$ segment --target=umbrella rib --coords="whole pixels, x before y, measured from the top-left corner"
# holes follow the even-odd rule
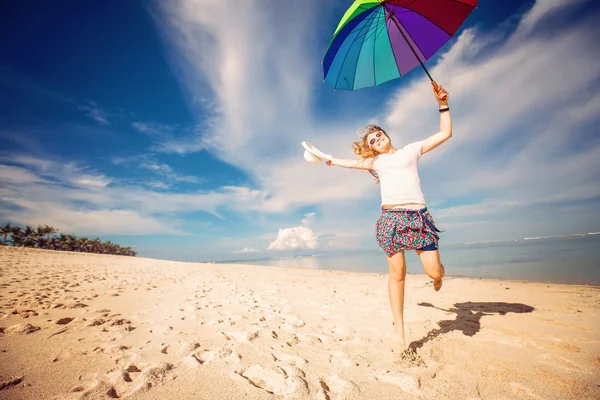
[[[383,24],[381,21],[381,16],[376,14],[381,13],[382,9],[381,7],[380,9],[374,12],[375,15],[373,19],[378,22],[375,23],[375,27],[373,30],[373,37],[374,35],[373,44],[373,86],[377,86],[376,72],[375,57],[376,42],[378,37],[379,37],[378,33],[380,26],[385,25],[385,14],[384,12]],[[362,46],[361,48],[361,53],[362,51]]]
[[[369,27],[369,31],[372,31],[372,35],[374,36],[373,53],[373,86],[377,86],[376,71],[375,56],[374,51],[375,53],[375,43],[377,39],[381,34],[380,32],[386,29],[385,17],[385,13],[384,9],[380,7],[377,11],[373,12],[372,20],[376,23],[371,23]],[[361,47],[361,53],[362,51],[362,45]],[[382,16],[382,12],[383,14],[383,19]],[[383,27],[383,29],[379,29]]]
[[[366,42],[371,36],[371,31],[373,31],[372,35],[376,36],[379,24],[378,19],[381,18],[377,16],[378,10],[372,13],[368,18],[370,21],[363,26],[362,30],[366,30],[359,50],[358,59],[360,59],[360,55],[363,49]],[[352,83],[352,87],[354,88],[356,77],[356,71],[355,69],[354,78]],[[359,36],[357,33],[357,39]],[[371,28],[375,27],[375,29]]]
[[[373,72],[373,85],[376,86],[377,86],[376,72],[375,55],[375,50],[377,47],[376,45],[378,36],[377,31],[379,30],[379,26],[377,24],[376,29],[374,35],[375,36],[373,40],[374,41],[373,46],[373,66],[372,64]],[[385,22],[385,17],[384,20]]]
[[[392,19],[405,40],[405,41],[429,77],[432,82],[433,80],[431,77],[424,64],[427,59],[426,59],[424,54],[420,48],[417,43],[408,32],[405,28],[403,32],[404,27],[392,12],[386,7],[390,15],[390,19]],[[425,59],[422,61],[415,50],[413,48],[411,44],[408,40],[404,33],[405,30],[406,33],[413,41]]]
[[[369,34],[373,31],[373,35],[377,33],[377,29],[372,30],[371,28],[371,27],[375,26],[377,28],[381,23],[377,21],[380,17],[376,16],[370,16],[367,18],[365,18],[365,21],[372,20],[367,24],[366,22],[365,25],[361,30],[363,32],[368,25],[368,28],[365,33],[357,34],[357,36],[355,40],[360,38],[365,39],[367,39]],[[376,20],[375,25],[372,22]],[[377,12],[372,13],[377,15]]]
[[[427,59],[425,55],[422,50],[418,44],[409,32],[398,19],[394,16],[393,16],[400,27],[403,28],[404,31],[409,38],[412,39],[413,42],[423,56],[424,60],[422,61],[427,61]],[[415,56],[419,59],[418,53],[417,55],[415,51]],[[410,45],[406,39],[408,45],[410,46]]]
[[[394,56],[394,60],[396,60],[396,55],[389,32],[388,33],[388,39],[390,47],[391,50]],[[398,76],[400,77],[404,76],[403,75],[397,62],[393,63],[396,67],[398,72]],[[384,12],[384,22],[385,20],[385,10]],[[386,29],[387,27],[387,22],[386,24]]]

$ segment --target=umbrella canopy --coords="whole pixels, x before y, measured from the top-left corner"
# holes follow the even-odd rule
[[[334,89],[354,90],[375,86],[404,75],[416,66],[421,65],[429,77],[433,81],[423,63],[433,56],[456,32],[477,4],[479,0],[356,0],[346,12],[337,27],[323,61],[325,79]]]

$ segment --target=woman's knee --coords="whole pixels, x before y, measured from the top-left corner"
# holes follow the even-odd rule
[[[441,269],[435,269],[437,270],[429,271],[428,273],[429,277],[434,280],[438,280],[443,278],[444,277],[443,270]]]
[[[390,279],[397,281],[404,281],[406,277],[406,269],[404,268],[400,269],[393,270],[391,268],[389,274]]]
[[[388,257],[388,262],[389,272],[390,278],[394,280],[401,281],[405,280],[406,274],[406,267],[404,255],[401,251],[400,253],[397,253],[390,257]]]
[[[438,280],[444,278],[445,272],[445,270],[443,264],[439,263],[434,263],[433,265],[426,269],[427,275],[434,280]]]

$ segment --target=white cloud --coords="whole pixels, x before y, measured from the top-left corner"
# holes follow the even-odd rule
[[[275,250],[280,251],[280,250],[303,249],[315,249],[319,247],[317,237],[311,229],[305,226],[299,226],[297,227],[280,229],[276,239],[268,245],[268,250]]]
[[[562,0],[546,0],[542,1],[537,1],[530,11],[523,18],[519,26],[519,35],[523,35],[528,34],[531,30],[535,28],[538,23],[546,17],[554,13],[559,12],[566,8],[575,6],[581,3],[585,3],[587,0],[572,0],[568,1]]]
[[[236,254],[240,254],[255,253],[259,251],[255,249],[247,247],[242,248],[244,249],[239,250],[235,250],[231,253]]]
[[[76,183],[80,185],[87,185],[92,186],[103,187],[107,186],[110,182],[111,181],[107,179],[103,179],[103,177],[97,177],[86,175],[82,175],[74,181]]]
[[[300,226],[289,228],[281,229],[280,228],[276,239],[268,245],[268,250],[274,250],[278,251],[296,249],[315,249],[319,247],[318,238],[309,226],[314,222],[316,213],[311,213],[305,214]]]

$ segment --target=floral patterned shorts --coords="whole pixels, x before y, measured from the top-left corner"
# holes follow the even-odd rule
[[[427,208],[423,208],[418,210],[400,209],[384,209],[376,224],[376,238],[381,248],[385,251],[386,255],[390,257],[399,252],[412,249],[421,250],[437,250],[438,246],[438,232],[442,232],[435,227],[433,218]]]

